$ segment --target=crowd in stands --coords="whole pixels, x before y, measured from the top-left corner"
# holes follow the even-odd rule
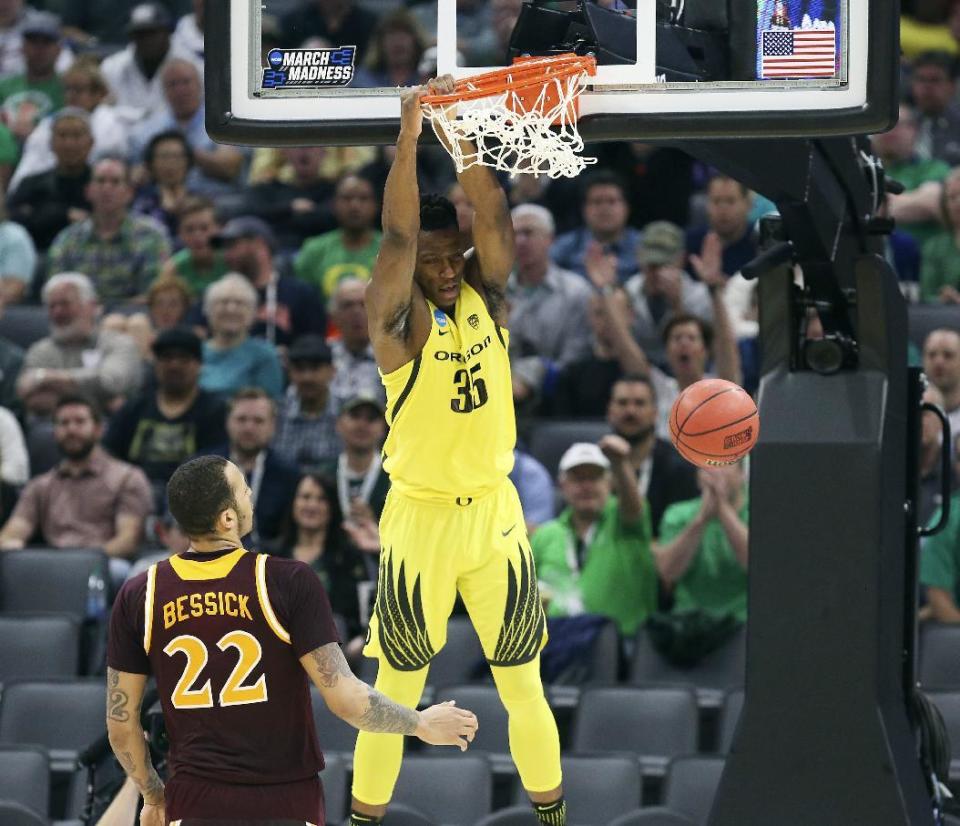
[[[247,475],[257,507],[248,547],[302,560],[318,571],[343,622],[346,654],[357,665],[378,572],[378,520],[389,486],[378,451],[387,431],[385,399],[370,344],[363,296],[380,243],[380,200],[395,147],[242,148],[215,144],[205,132],[203,86],[205,0],[156,3],[3,0],[0,17],[0,307],[42,305],[47,334],[24,349],[0,338],[0,548],[13,552],[28,545],[103,548],[115,585],[152,558],[184,550],[184,539],[165,510],[164,485],[178,463],[205,451],[231,458]],[[585,148],[599,163],[578,179],[504,178],[516,235],[516,266],[508,288],[511,365],[519,435],[514,470],[550,621],[607,617],[628,646],[650,616],[696,619],[674,624],[665,651],[703,623],[746,620],[747,468],[696,472],[668,444],[667,414],[681,390],[710,375],[758,388],[757,287],[739,272],[757,253],[756,220],[774,205],[676,148],[618,141]],[[954,1],[948,23],[907,18],[900,122],[872,143],[890,175],[906,187],[885,206],[898,221],[885,253],[912,303],[960,305],[960,2]],[[432,74],[436,3],[394,0],[265,0],[263,46],[358,45],[358,85],[414,85]],[[499,62],[522,0],[458,1],[462,54],[471,66]],[[924,552],[923,579],[932,593],[926,611],[941,621],[960,622],[960,504],[947,530]],[[955,324],[930,332],[919,357],[931,384],[926,394],[960,428],[960,308]],[[446,194],[468,233],[473,213],[442,148],[427,145],[417,158],[421,191]],[[921,516],[930,519],[939,507],[939,430],[924,419]],[[577,646],[585,630],[566,623],[551,644]],[[37,444],[46,439],[59,458],[29,468]],[[805,335],[822,335],[814,313]]]

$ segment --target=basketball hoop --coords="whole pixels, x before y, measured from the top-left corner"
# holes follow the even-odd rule
[[[587,76],[596,75],[596,58],[564,54],[550,57],[518,58],[512,66],[457,81],[453,93],[425,95],[422,99],[423,115],[430,120],[435,133],[451,154],[458,172],[477,164],[512,173],[545,174],[552,178],[576,176],[597,159],[579,156],[585,145],[577,129],[578,99]],[[476,151],[467,151],[462,141],[471,141]]]

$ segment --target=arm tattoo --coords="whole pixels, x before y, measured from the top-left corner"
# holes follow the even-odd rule
[[[385,332],[389,335],[402,341],[407,341],[411,334],[411,317],[413,305],[412,299],[407,304],[397,307],[388,317],[384,325]]]
[[[327,688],[334,687],[339,681],[341,677],[352,677],[352,673],[345,659],[338,643],[329,643],[316,649],[310,653],[319,672],[321,684]]]
[[[418,724],[419,717],[416,710],[397,704],[372,687],[368,687],[368,706],[360,718],[358,728],[365,731],[379,733],[391,733],[409,735],[415,734]]]
[[[127,710],[127,706],[129,699],[127,693],[119,689],[119,673],[115,670],[108,667],[108,687],[107,698],[108,718],[121,722],[128,722],[130,718],[130,714]]]

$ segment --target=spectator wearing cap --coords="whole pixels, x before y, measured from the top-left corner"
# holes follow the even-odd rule
[[[722,175],[716,175],[709,182],[707,190],[707,225],[691,228],[686,234],[686,249],[689,254],[702,256],[708,235],[715,234],[723,245],[723,271],[728,277],[736,274],[759,253],[750,219],[754,198],[750,189],[736,179]]]
[[[126,156],[128,151],[129,133],[128,126],[121,118],[116,107],[107,102],[109,91],[97,62],[88,56],[75,61],[62,75],[65,105],[64,109],[82,110],[89,115],[89,125],[93,141],[91,157],[102,157],[108,155]],[[9,191],[14,192],[27,177],[51,170],[58,164],[52,145],[52,127],[58,115],[54,114],[42,120],[27,138],[9,186]]]
[[[51,134],[51,147],[55,160],[54,169],[25,177],[8,198],[8,208],[11,219],[23,225],[31,235],[38,250],[46,251],[59,233],[66,228],[87,218],[91,206],[87,196],[87,189],[91,176],[89,160],[93,144],[89,115],[86,111],[72,107],[62,109],[52,117]]]
[[[627,281],[624,287],[630,299],[634,315],[633,334],[649,359],[662,367],[665,363],[662,333],[670,319],[681,314],[695,315],[710,321],[713,315],[711,297],[706,285],[691,278],[683,269],[685,259],[684,234],[681,228],[669,222],[657,221],[645,227],[643,241],[638,253],[638,262],[642,270]]]
[[[382,468],[380,450],[386,435],[385,408],[383,397],[374,389],[361,390],[343,402],[336,420],[336,431],[343,443],[343,450],[335,460],[320,463],[319,472],[335,481],[340,508],[344,518],[344,528],[354,545],[368,555],[365,560],[368,578],[376,581],[378,566],[377,556],[380,551],[378,524],[390,485],[389,477]]]
[[[541,595],[546,600],[547,617],[569,617],[587,613],[605,616],[613,620],[622,635],[631,636],[657,606],[658,594],[657,574],[651,547],[652,536],[647,505],[640,495],[629,467],[629,443],[612,433],[596,444],[584,442],[574,444],[562,456],[559,467],[559,487],[565,507],[559,517],[542,525],[531,537]],[[619,498],[611,494],[614,485],[621,493]]]
[[[0,6],[0,77],[6,77],[23,72],[25,67],[23,51],[23,29],[28,19],[37,13],[34,8],[26,4],[24,0],[5,0]],[[73,56],[66,50],[62,50],[58,68],[63,70],[68,67]]]
[[[636,271],[637,252],[642,237],[638,229],[628,226],[629,206],[625,184],[614,172],[602,170],[585,177],[582,184],[581,207],[583,226],[558,237],[552,246],[551,257],[559,267],[586,275],[588,250],[598,244],[605,254],[615,256],[618,283],[622,283]]]
[[[272,231],[264,221],[252,216],[240,216],[229,221],[213,239],[214,247],[222,249],[227,266],[232,270],[245,276],[253,286],[258,296],[255,324],[251,333],[279,346],[288,346],[295,339],[306,334],[326,335],[326,315],[317,289],[293,277],[279,274],[275,262],[276,240]]]
[[[5,122],[13,134],[21,143],[26,140],[39,121],[64,105],[64,94],[63,81],[57,73],[56,68],[61,49],[61,34],[60,19],[55,15],[45,12],[33,12],[27,16],[22,29],[25,72],[0,79],[0,100]]]
[[[104,446],[116,457],[142,468],[153,487],[158,512],[162,512],[165,486],[174,470],[183,462],[226,441],[226,405],[221,398],[200,388],[199,377],[203,358],[201,340],[187,327],[175,327],[161,331],[152,344],[155,383],[128,401],[111,419],[104,440]]]
[[[238,191],[241,183],[240,177],[250,151],[244,149],[215,143],[206,132],[202,77],[198,66],[192,60],[176,57],[167,60],[160,72],[165,104],[135,129],[131,135],[130,160],[134,165],[147,161],[147,150],[156,136],[176,132],[181,134],[189,149],[191,163],[186,173],[186,188],[192,193],[213,197]]]
[[[335,373],[330,348],[321,336],[308,335],[295,340],[288,353],[290,382],[278,413],[278,423],[274,447],[279,456],[302,469],[316,469],[324,463],[336,460],[343,447],[337,431],[336,405],[329,389]]]
[[[143,295],[158,274],[162,263],[171,254],[171,243],[165,228],[153,218],[131,214],[130,208],[134,194],[129,167],[123,158],[104,158],[94,163],[86,194],[91,206],[90,216],[61,231],[51,244],[48,257],[48,269],[53,272],[72,271],[87,273],[93,280],[100,298],[107,305],[120,304]]]
[[[512,209],[512,218],[516,243],[516,266],[507,284],[507,296],[510,306],[510,350],[514,400],[519,405],[534,406],[538,400],[546,378],[553,376],[568,365],[588,355],[590,350],[589,322],[586,315],[590,292],[589,284],[578,274],[561,268],[551,261],[549,254],[554,238],[554,220],[547,208],[532,204],[523,204]]]
[[[99,328],[100,305],[91,279],[81,273],[57,273],[44,284],[42,296],[49,317],[50,335],[34,343],[27,352],[17,386],[17,391],[28,412],[41,416],[50,416],[58,397],[66,393],[81,392],[91,397],[102,409],[117,410],[125,399],[137,391],[142,381],[142,361],[135,341],[127,335]]]
[[[330,387],[330,392],[337,407],[349,398],[361,392],[373,392],[385,398],[369,336],[368,320],[365,305],[365,283],[353,278],[339,282],[330,302],[330,317],[335,327],[339,332],[339,337],[331,342],[332,361],[335,371]]]
[[[0,532],[0,549],[11,550],[22,549],[37,532],[47,545],[58,548],[102,548],[111,559],[111,568],[115,581],[129,570],[128,559],[136,554],[142,541],[145,521],[152,511],[152,501],[149,483],[141,469],[111,457],[98,445],[103,432],[102,414],[94,402],[81,395],[65,395],[57,403],[54,418],[54,435],[63,458],[55,468],[31,480],[25,488],[13,513]]]
[[[166,7],[158,3],[149,2],[136,5],[130,12],[126,33],[131,41],[126,48],[104,60],[102,70],[117,104],[131,110],[133,123],[165,109],[165,101],[161,74],[166,62],[178,56],[202,66],[202,62],[189,52],[182,52],[171,44],[172,18]],[[79,9],[97,6],[96,2],[72,4]]]
[[[203,346],[203,365],[200,375],[200,386],[227,399],[242,388],[259,388],[275,399],[280,397],[283,384],[283,371],[276,348],[270,342],[249,336],[254,323],[257,304],[256,291],[245,277],[237,273],[228,273],[208,287],[204,295],[204,312],[208,320],[210,336]]]

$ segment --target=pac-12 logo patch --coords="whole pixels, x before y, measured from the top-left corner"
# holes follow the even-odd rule
[[[442,328],[447,326],[447,317],[445,313],[439,309],[435,309],[434,313],[434,317],[436,321],[438,326]]]
[[[476,331],[479,327],[479,318],[477,314],[471,314],[468,318],[468,322],[471,327]]]
[[[263,69],[262,89],[291,88],[318,88],[346,86],[353,80],[356,46],[342,46],[335,48],[301,49],[271,49],[267,55],[268,68]]]

